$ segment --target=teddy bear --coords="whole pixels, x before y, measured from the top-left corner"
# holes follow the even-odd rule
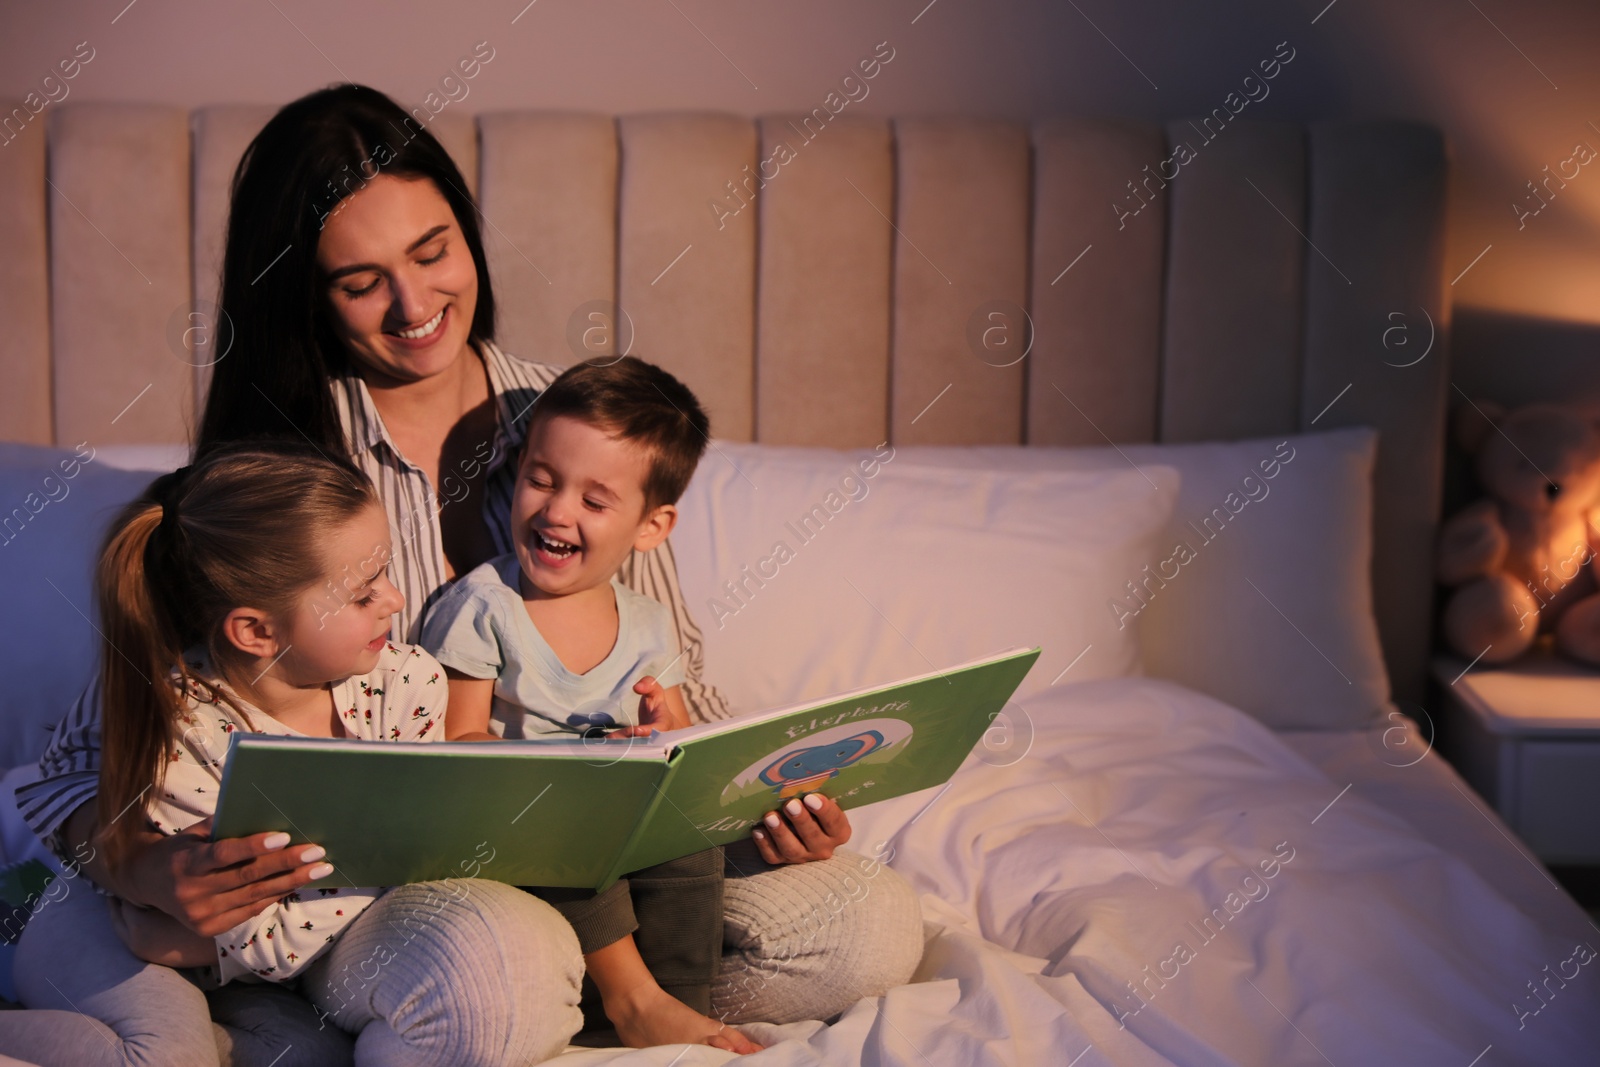
[[[1441,623],[1446,645],[1465,659],[1492,664],[1504,663],[1525,653],[1541,634],[1553,633],[1557,650],[1573,659],[1600,667],[1600,432],[1595,425],[1574,410],[1551,404],[1528,405],[1509,411],[1486,401],[1463,404],[1454,415],[1454,437],[1474,461],[1479,486],[1489,494],[1448,519],[1442,526],[1437,557],[1437,580],[1451,588]]]

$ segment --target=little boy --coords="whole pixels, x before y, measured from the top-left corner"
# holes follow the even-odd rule
[[[669,373],[631,356],[608,364],[586,363],[567,369],[536,400],[530,415],[511,508],[515,551],[488,561],[463,577],[427,611],[420,642],[446,666],[449,678],[448,740],[469,740],[605,734],[625,737],[689,725],[678,686],[684,676],[670,609],[615,582],[618,569],[633,551],[648,551],[667,538],[677,519],[676,505],[708,443],[709,423],[694,395]],[[600,894],[582,890],[531,889],[559,908],[576,930],[606,1016],[628,1046],[700,1041],[743,1053],[760,1047],[706,1016],[723,939],[721,852],[714,849],[633,874]],[[652,957],[647,969],[634,933]]]

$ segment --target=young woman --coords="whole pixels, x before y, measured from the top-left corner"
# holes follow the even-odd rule
[[[372,479],[395,534],[394,580],[408,600],[390,630],[397,640],[414,639],[422,612],[451,578],[511,549],[510,500],[529,405],[558,368],[513,358],[494,345],[494,297],[474,206],[458,169],[431,135],[386,96],[365,87],[345,85],[311,94],[282,108],[253,141],[235,176],[224,265],[222,308],[233,326],[234,347],[216,367],[197,444],[198,455],[224,441],[262,434],[309,441],[330,455],[346,455]],[[916,894],[887,867],[839,849],[851,836],[846,814],[830,803],[775,814],[762,838],[730,851],[725,896],[727,948],[710,1013],[726,1021],[825,1018],[909,978],[922,950]],[[269,851],[258,841],[208,843],[179,836],[136,846],[113,888],[208,935],[229,928],[268,902],[305,884],[311,864],[292,850]],[[42,781],[18,791],[23,816],[65,856],[88,834],[97,760],[97,708],[86,704],[67,717],[42,762]],[[687,669],[684,699],[697,720],[727,715],[719,696],[700,680],[700,639],[678,589],[668,544],[625,564],[623,583],[671,607]],[[633,883],[641,950],[659,979],[676,966],[670,938],[651,944],[652,886]],[[114,877],[92,861],[84,866],[96,880]]]

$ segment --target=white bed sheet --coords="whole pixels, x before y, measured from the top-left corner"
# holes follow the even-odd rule
[[[1387,811],[1403,816],[1429,841],[1463,859],[1497,891],[1528,914],[1567,923],[1590,921],[1574,900],[1561,889],[1513,832],[1447,761],[1430,748],[1421,731],[1396,711],[1388,724],[1362,731],[1277,732],[1286,745],[1320,768],[1336,785],[1345,786]]]
[[[774,1044],[750,1064],[1275,1064],[1536,1064],[1589,1062],[1600,1043],[1600,962],[1572,963],[1578,943],[1600,946],[1600,934],[1570,899],[1542,880],[1505,875],[1521,858],[1493,829],[1467,830],[1472,812],[1425,795],[1449,784],[1449,771],[1438,762],[1393,769],[1432,775],[1433,785],[1372,771],[1396,747],[1367,737],[1293,739],[1338,774],[1331,779],[1254,720],[1203,695],[1153,679],[1122,679],[1054,688],[1026,702],[1034,738],[1025,755],[1007,767],[971,759],[947,787],[857,810],[853,848],[884,851],[922,894],[929,946],[915,983],[854,1006],[838,1023],[749,1028]],[[731,1058],[712,1049],[571,1051],[562,1064],[712,1064]],[[1417,824],[1384,808],[1402,803],[1433,812]],[[1438,842],[1482,850],[1472,863],[1445,851]],[[1271,879],[1259,865],[1280,858]]]

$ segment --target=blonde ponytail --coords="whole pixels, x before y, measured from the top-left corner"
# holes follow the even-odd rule
[[[153,601],[146,561],[150,543],[162,520],[163,507],[145,498],[127,507],[113,527],[97,567],[96,590],[102,625],[102,760],[98,798],[99,843],[113,868],[125,860],[136,837],[145,827],[145,793],[161,785],[168,754],[173,748],[179,707],[177,693],[166,678],[184,650],[171,622]]]

